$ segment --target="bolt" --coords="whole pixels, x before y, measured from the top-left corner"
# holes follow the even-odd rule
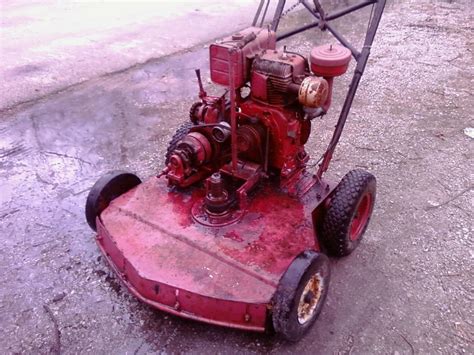
[[[219,172],[215,172],[217,173],[212,174],[210,179],[209,182],[209,191],[212,196],[217,197],[222,195],[223,191],[222,180],[221,175]]]

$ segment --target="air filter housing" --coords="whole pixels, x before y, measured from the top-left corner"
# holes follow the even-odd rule
[[[326,44],[327,45],[318,46],[313,48],[310,54],[311,71],[317,76],[330,77],[340,76],[346,72],[351,58],[351,51],[343,46]]]

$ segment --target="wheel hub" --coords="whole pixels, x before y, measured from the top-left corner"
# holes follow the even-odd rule
[[[351,223],[349,231],[350,235],[350,240],[353,241],[357,240],[361,236],[361,232],[363,231],[369,219],[372,202],[371,194],[366,194],[359,203],[356,209],[356,211]]]
[[[300,324],[304,324],[311,320],[314,315],[318,305],[321,298],[323,287],[323,279],[321,275],[317,273],[310,278],[305,287],[301,295],[298,306],[298,321]]]

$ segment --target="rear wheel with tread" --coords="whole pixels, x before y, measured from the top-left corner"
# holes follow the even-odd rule
[[[368,172],[363,170],[353,170],[345,175],[334,191],[330,198],[330,202],[321,222],[320,228],[318,228],[320,241],[330,254],[336,256],[343,256],[348,255],[358,246],[367,227],[374,207],[376,192],[376,178]]]

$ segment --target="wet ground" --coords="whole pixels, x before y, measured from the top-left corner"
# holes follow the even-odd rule
[[[235,331],[184,320],[154,310],[133,298],[109,270],[102,259],[84,217],[84,205],[88,189],[108,169],[134,170],[141,177],[150,176],[161,169],[167,141],[180,123],[186,119],[189,106],[196,98],[197,86],[193,71],[195,67],[207,68],[207,49],[200,45],[175,55],[150,61],[126,71],[93,79],[65,91],[0,112],[0,173],[2,184],[0,198],[0,233],[2,240],[0,251],[0,349],[8,353],[88,352],[97,353],[264,353],[474,353],[473,298],[473,140],[464,133],[465,128],[474,126],[472,109],[473,47],[472,9],[469,1],[406,1],[392,2],[387,9],[345,131],[328,175],[340,179],[350,168],[361,167],[371,171],[378,178],[378,197],[373,219],[360,248],[349,257],[332,261],[332,281],[327,303],[318,321],[305,338],[297,344],[287,344],[272,336]],[[338,80],[333,113],[314,124],[309,149],[317,158],[329,138],[348,77]],[[313,42],[322,38],[309,33],[288,42],[289,49],[307,53]],[[288,25],[308,21],[308,16],[298,13],[289,17]],[[352,39],[361,27],[340,24]]]
[[[168,0],[135,2],[131,1],[76,1],[60,2],[48,0],[2,0],[0,4],[0,59],[2,63],[0,70],[0,107],[11,107],[23,102],[30,102],[101,75],[127,69],[150,59],[172,54],[245,26],[254,15],[257,0],[206,0],[178,1]],[[201,26],[202,23],[212,23],[212,26]]]

